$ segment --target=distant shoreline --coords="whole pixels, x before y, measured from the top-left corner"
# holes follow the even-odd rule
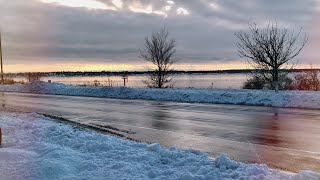
[[[24,76],[29,73],[35,74],[46,77],[51,76],[121,76],[126,75],[130,76],[135,75],[147,75],[151,73],[151,71],[89,71],[85,72],[79,71],[62,71],[60,72],[31,72],[11,73],[5,73],[5,76],[10,77]],[[202,71],[188,71],[174,70],[170,72],[173,74],[185,74],[189,75],[196,74],[245,74],[254,72],[258,72],[260,71],[249,69],[236,69],[234,70],[222,70]],[[286,72],[293,73],[300,72],[304,72],[314,70],[320,71],[320,69],[298,69],[286,70],[286,69],[281,71]]]

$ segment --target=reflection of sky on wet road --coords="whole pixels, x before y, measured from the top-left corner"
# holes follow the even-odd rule
[[[235,159],[247,162],[254,162],[265,163],[273,167],[294,171],[309,169],[320,171],[320,111],[314,110],[283,109],[279,108],[226,105],[194,104],[137,100],[127,100],[62,96],[1,93],[0,100],[2,107],[20,109],[19,110],[40,112],[64,117],[70,120],[87,124],[96,124],[126,131],[117,131],[127,137],[146,142],[158,142],[165,146],[175,146],[183,148],[193,148],[208,152],[212,157],[223,152]],[[126,133],[127,129],[135,134]],[[288,164],[293,164],[288,169]]]

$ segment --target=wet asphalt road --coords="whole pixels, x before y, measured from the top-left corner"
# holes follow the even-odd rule
[[[254,162],[266,164],[271,167],[294,172],[305,169],[309,169],[320,173],[320,110],[285,109],[277,108],[248,106],[180,103],[142,100],[128,100],[101,98],[66,96],[28,94],[0,92],[0,104],[2,109],[13,109],[28,112],[37,112],[61,117],[79,123],[100,128],[120,136],[150,143],[159,143],[164,146],[175,146],[181,148],[192,148],[206,152],[213,157],[223,152],[233,159],[245,162]]]

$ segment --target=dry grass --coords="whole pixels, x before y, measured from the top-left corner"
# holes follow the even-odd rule
[[[16,81],[13,79],[4,79],[4,80],[3,84],[8,85],[17,84],[17,83],[21,84],[25,84],[25,82],[23,81]]]

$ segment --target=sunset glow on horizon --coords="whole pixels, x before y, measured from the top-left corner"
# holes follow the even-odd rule
[[[22,64],[6,65],[6,73],[31,72],[50,72],[71,71],[147,71],[149,67],[153,66],[145,64],[144,65],[128,64],[114,64],[92,63],[66,63],[62,64],[40,64],[34,65],[26,64]],[[207,71],[214,70],[219,70],[240,69],[245,69],[248,67],[244,64],[195,64],[197,65],[191,64],[179,64],[173,66],[173,70],[196,70],[200,71],[203,70]]]
[[[90,72],[97,71],[109,71],[113,72],[122,71],[147,71],[153,65],[149,64],[110,64],[95,62],[97,63],[78,63],[62,63],[40,64],[32,64],[34,65],[26,64],[11,64],[5,65],[6,73],[34,72],[51,72],[72,71],[74,72],[79,71],[85,72],[86,71]],[[203,64],[177,64],[173,66],[173,70],[190,71],[205,71],[228,70],[235,70],[248,69],[252,69],[248,64],[239,62],[237,63],[225,63]],[[300,64],[294,68],[307,69],[311,68],[310,64]],[[312,65],[312,68],[320,68],[319,66]]]

